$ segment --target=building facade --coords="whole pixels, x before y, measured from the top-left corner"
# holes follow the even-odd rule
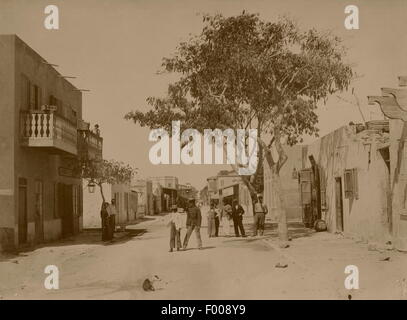
[[[302,221],[302,212],[300,196],[300,190],[298,182],[298,175],[299,170],[303,169],[303,148],[300,144],[295,146],[283,146],[283,147],[288,158],[286,162],[280,170],[280,176],[282,188],[283,200],[284,207],[286,211],[287,221]],[[275,194],[272,185],[271,171],[267,161],[264,161],[264,189],[263,194],[264,202],[268,207],[270,216],[273,220],[277,220],[278,214],[275,199]]]
[[[137,192],[138,196],[138,205],[137,212],[139,216],[146,215],[154,215],[154,205],[153,188],[152,181],[145,179],[138,179],[132,182],[132,188]]]
[[[151,177],[148,179],[152,181],[152,186],[154,198],[154,213],[157,214],[163,212],[169,212],[172,205],[177,205],[178,185],[178,178],[173,176],[161,176],[159,177]]]
[[[112,199],[115,199],[115,203],[116,209],[117,214],[115,218],[116,225],[123,225],[136,220],[138,218],[137,214],[138,204],[138,196],[136,190],[135,191],[129,182],[128,184],[116,184],[112,185],[111,189],[112,195]]]
[[[89,125],[82,120],[82,99],[81,92],[65,79],[43,58],[15,35],[0,35],[0,116],[2,123],[0,130],[0,206],[2,210],[0,217],[0,250],[7,250],[52,240],[78,233],[82,227],[82,182],[74,170],[79,157],[88,157],[101,158],[102,150],[102,138],[90,132]]]
[[[310,226],[317,219],[324,219],[330,232],[342,232],[347,235],[369,242],[385,243],[391,240],[391,228],[392,222],[390,192],[390,170],[388,158],[389,136],[389,128],[388,121],[372,121],[362,125],[350,125],[342,127],[319,139],[308,146],[304,146],[303,159],[305,169],[301,171],[299,180],[301,191],[301,198],[304,211],[304,222],[311,221]]]

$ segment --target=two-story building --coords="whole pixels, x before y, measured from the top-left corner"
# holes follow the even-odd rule
[[[0,118],[2,122],[0,130],[0,250],[6,250],[56,239],[78,233],[82,227],[82,182],[75,169],[79,158],[86,160],[102,158],[102,138],[89,130],[89,126],[82,118],[82,93],[41,56],[15,35],[0,35]]]

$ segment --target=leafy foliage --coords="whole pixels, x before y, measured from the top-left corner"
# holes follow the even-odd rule
[[[342,60],[346,52],[338,37],[312,29],[307,31],[301,31],[293,20],[282,18],[275,22],[267,22],[260,19],[258,15],[244,12],[238,16],[226,17],[220,14],[203,16],[204,27],[200,35],[194,36],[178,45],[174,56],[163,59],[162,67],[166,72],[179,74],[179,79],[168,86],[168,95],[164,98],[148,97],[147,102],[151,108],[148,112],[134,111],[127,113],[125,118],[151,128],[166,128],[170,133],[171,121],[180,120],[183,128],[194,128],[200,130],[207,128],[258,128],[260,144],[258,172],[246,182],[252,192],[260,191],[255,182],[262,171],[264,157],[277,174],[286,160],[282,143],[291,145],[301,142],[303,134],[318,135],[316,108],[319,101],[325,102],[330,94],[347,89],[353,75],[351,67]],[[278,159],[273,159],[270,149],[273,144],[279,153]]]
[[[99,162],[93,161],[82,166],[82,178],[89,180],[93,180],[96,184],[100,185],[104,183],[113,184],[123,183],[130,182],[135,173],[135,169],[133,169],[130,165],[114,160],[103,160]]]

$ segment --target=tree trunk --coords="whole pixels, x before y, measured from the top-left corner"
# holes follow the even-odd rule
[[[281,183],[281,179],[278,172],[275,171],[275,169],[272,169],[272,190],[274,190],[275,202],[278,220],[278,235],[280,242],[284,242],[288,241],[288,229],[286,213],[283,196],[282,186]]]
[[[99,183],[98,185],[99,187],[103,202],[104,204],[105,200],[105,196],[104,196],[102,183]]]

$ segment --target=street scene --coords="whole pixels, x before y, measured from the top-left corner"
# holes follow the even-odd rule
[[[195,299],[310,299],[334,299],[347,300],[351,294],[352,299],[406,299],[407,290],[405,276],[406,264],[405,255],[399,252],[380,250],[336,234],[312,232],[297,223],[289,227],[293,235],[292,248],[279,249],[273,224],[268,222],[264,237],[248,238],[225,237],[209,238],[206,234],[206,228],[202,229],[203,250],[197,250],[195,238],[191,239],[191,247],[186,251],[167,253],[169,230],[166,224],[168,219],[163,215],[130,227],[126,232],[118,233],[116,241],[108,245],[101,242],[97,232],[83,232],[81,236],[14,256],[7,256],[1,260],[2,276],[0,294],[2,299],[168,299],[172,300]],[[60,265],[60,290],[50,290],[44,289],[44,264]],[[348,290],[344,287],[345,267],[351,264],[358,265],[360,274],[360,289]],[[147,277],[152,280],[155,291],[144,291],[142,284]],[[275,268],[279,264],[288,264],[287,268]],[[149,248],[144,250],[146,242]]]
[[[346,2],[321,0],[269,1],[200,1],[58,0],[51,4],[44,0],[0,0],[0,147],[0,300],[9,300],[326,300],[407,299],[407,35],[407,2],[395,0],[389,5],[379,0]]]

